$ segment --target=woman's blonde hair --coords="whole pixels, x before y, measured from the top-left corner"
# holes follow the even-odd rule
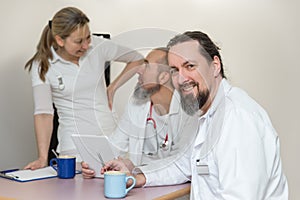
[[[49,22],[46,26],[43,31],[39,42],[37,46],[37,50],[33,57],[25,63],[25,69],[31,70],[33,62],[38,61],[40,66],[39,75],[42,81],[45,81],[45,75],[49,68],[49,59],[54,59],[51,50],[51,45],[57,50],[58,46],[54,37],[57,35],[64,39],[68,37],[77,28],[85,26],[89,21],[88,17],[80,10],[74,7],[66,7],[57,12],[54,16]]]

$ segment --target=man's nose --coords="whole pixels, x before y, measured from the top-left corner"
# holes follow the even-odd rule
[[[183,70],[181,70],[178,72],[178,76],[177,80],[178,78],[178,83],[181,84],[183,84],[185,82],[186,78],[185,74],[184,74]]]

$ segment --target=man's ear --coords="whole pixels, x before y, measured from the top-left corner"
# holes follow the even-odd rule
[[[221,68],[221,64],[220,60],[218,56],[214,56],[214,58],[212,62],[214,69],[214,77],[218,77],[220,74]]]
[[[171,77],[170,78],[170,73],[169,73],[165,71],[164,71],[160,73],[158,79],[160,84],[163,85],[165,84],[169,81]]]
[[[60,36],[56,35],[55,37],[56,43],[57,43],[59,47],[63,47],[64,45],[64,41]]]

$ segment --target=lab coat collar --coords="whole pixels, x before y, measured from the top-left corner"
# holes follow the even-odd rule
[[[225,95],[229,92],[232,87],[228,82],[227,80],[223,78],[219,86],[216,96],[214,98],[210,108],[209,109],[203,116],[200,116],[200,119],[209,117],[213,117],[213,116],[218,108],[220,104],[224,99],[224,95]]]
[[[202,134],[195,145],[197,145],[201,144],[201,150],[199,156],[200,159],[204,158],[213,149],[215,145],[218,141],[220,137],[222,132],[222,128],[225,115],[225,111],[226,107],[225,100],[226,96],[232,87],[225,79],[223,79],[220,84],[216,95],[208,112],[202,117],[201,116],[199,120],[205,120],[206,122],[206,127],[205,136],[203,132]]]
[[[219,137],[218,132],[214,131],[213,133],[203,132],[200,133],[201,125],[203,125],[203,122],[206,121],[206,125],[208,125],[212,122],[211,121],[218,109],[222,109],[221,106],[222,103],[224,103],[224,98],[225,96],[232,87],[226,80],[227,79],[223,79],[220,84],[216,95],[212,102],[211,106],[205,114],[199,117],[199,125],[198,134],[199,134],[195,142],[195,147],[199,145],[204,143],[208,138],[213,138],[210,141],[214,140],[211,144],[216,142],[214,141],[219,139]],[[210,147],[208,148],[211,148],[211,145],[209,145]]]

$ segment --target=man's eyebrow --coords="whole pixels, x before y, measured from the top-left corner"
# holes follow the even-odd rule
[[[180,66],[181,67],[183,67],[188,64],[191,63],[191,62],[187,60],[188,61],[183,62]],[[174,65],[170,65],[171,68],[178,68]]]
[[[188,61],[183,62],[180,66],[181,67],[183,67],[191,62]]]
[[[190,61],[186,61],[180,65],[182,66],[182,67],[190,63],[188,62]]]

